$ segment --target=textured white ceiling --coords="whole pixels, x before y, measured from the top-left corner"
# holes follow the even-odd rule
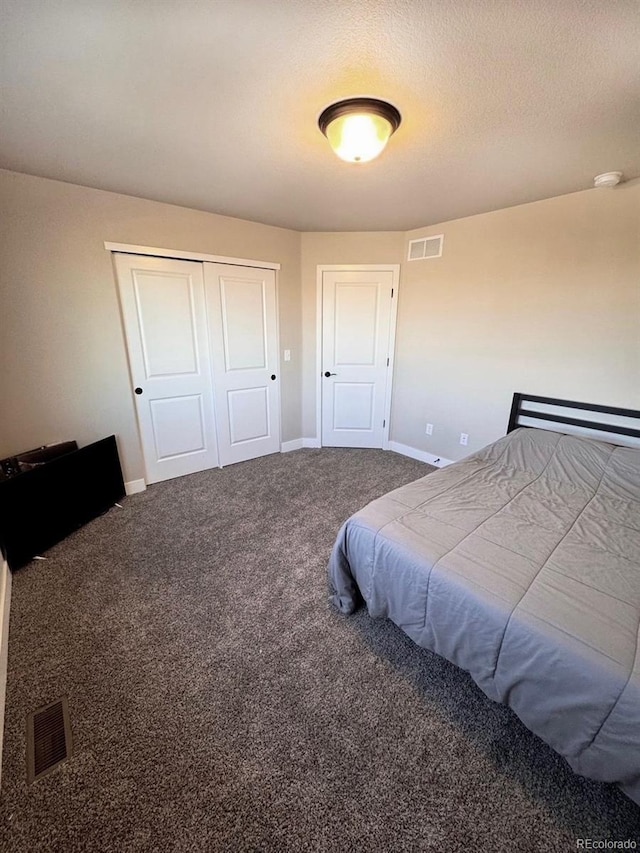
[[[640,176],[640,4],[634,0],[225,0],[4,0],[0,36],[2,100],[0,167],[302,230],[403,230],[591,187],[595,174],[620,169],[627,179]],[[333,100],[356,95],[376,96],[395,103],[404,121],[380,159],[367,164],[345,164],[332,153],[316,125],[319,112]]]

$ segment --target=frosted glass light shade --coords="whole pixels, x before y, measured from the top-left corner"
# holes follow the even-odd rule
[[[386,102],[368,98],[354,98],[331,105],[324,110],[318,121],[321,130],[325,135],[337,156],[348,162],[367,162],[378,156],[384,149],[390,137],[400,124],[401,118],[397,109]]]
[[[385,147],[393,131],[390,122],[379,116],[367,114],[348,114],[340,117],[331,122],[327,128],[326,135],[331,146],[338,157],[349,162],[367,162],[378,156]]]

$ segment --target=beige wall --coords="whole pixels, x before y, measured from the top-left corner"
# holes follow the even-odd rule
[[[609,190],[595,189],[420,229],[406,235],[406,240],[444,232],[443,258],[402,264],[391,440],[456,460],[504,434],[512,393],[516,391],[640,409],[640,180]],[[461,431],[469,434],[468,449],[458,445]],[[433,436],[425,436],[426,421],[434,424]]]
[[[103,241],[138,244],[279,262],[280,344],[293,352],[291,362],[282,363],[283,441],[316,436],[316,269],[319,264],[402,263],[391,430],[391,440],[455,460],[503,434],[513,390],[640,408],[640,180],[609,190],[592,190],[459,220],[411,232],[303,233],[277,228],[0,170],[0,457],[42,443],[75,436],[82,444],[112,432],[117,433],[127,481],[144,476],[111,260]],[[438,259],[405,263],[409,238],[444,232],[444,256]],[[470,434],[468,450],[458,444],[460,431]],[[433,436],[424,434],[427,420],[435,425]]]
[[[281,364],[283,417],[282,436],[284,442],[301,436],[301,409],[300,234],[292,231],[0,170],[0,457],[59,439],[76,438],[82,445],[111,433],[117,434],[126,481],[144,477],[111,257],[102,244],[111,241],[279,262],[279,312],[281,349],[292,349],[292,361]]]
[[[316,380],[317,266],[324,264],[392,264],[401,262],[404,239],[404,232],[336,232],[332,233],[302,233],[301,245],[302,313],[303,335],[303,437],[316,438]]]

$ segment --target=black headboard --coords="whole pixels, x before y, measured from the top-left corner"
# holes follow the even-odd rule
[[[521,393],[514,393],[507,431],[511,432],[519,426],[524,426],[520,422],[522,418],[530,418],[548,422],[580,427],[585,429],[626,436],[640,439],[640,411],[631,409],[578,402]],[[524,408],[523,403],[535,403],[547,406],[597,413],[601,413],[621,417],[635,419],[639,426],[631,426],[579,418],[563,414],[556,414],[546,411],[540,411],[533,408]]]

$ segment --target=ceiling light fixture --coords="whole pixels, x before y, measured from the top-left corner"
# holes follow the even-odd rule
[[[388,102],[371,98],[353,98],[334,103],[323,110],[318,120],[319,129],[326,137],[337,156],[348,162],[366,162],[372,160],[382,152],[391,136],[397,129],[401,122],[400,112]]]

